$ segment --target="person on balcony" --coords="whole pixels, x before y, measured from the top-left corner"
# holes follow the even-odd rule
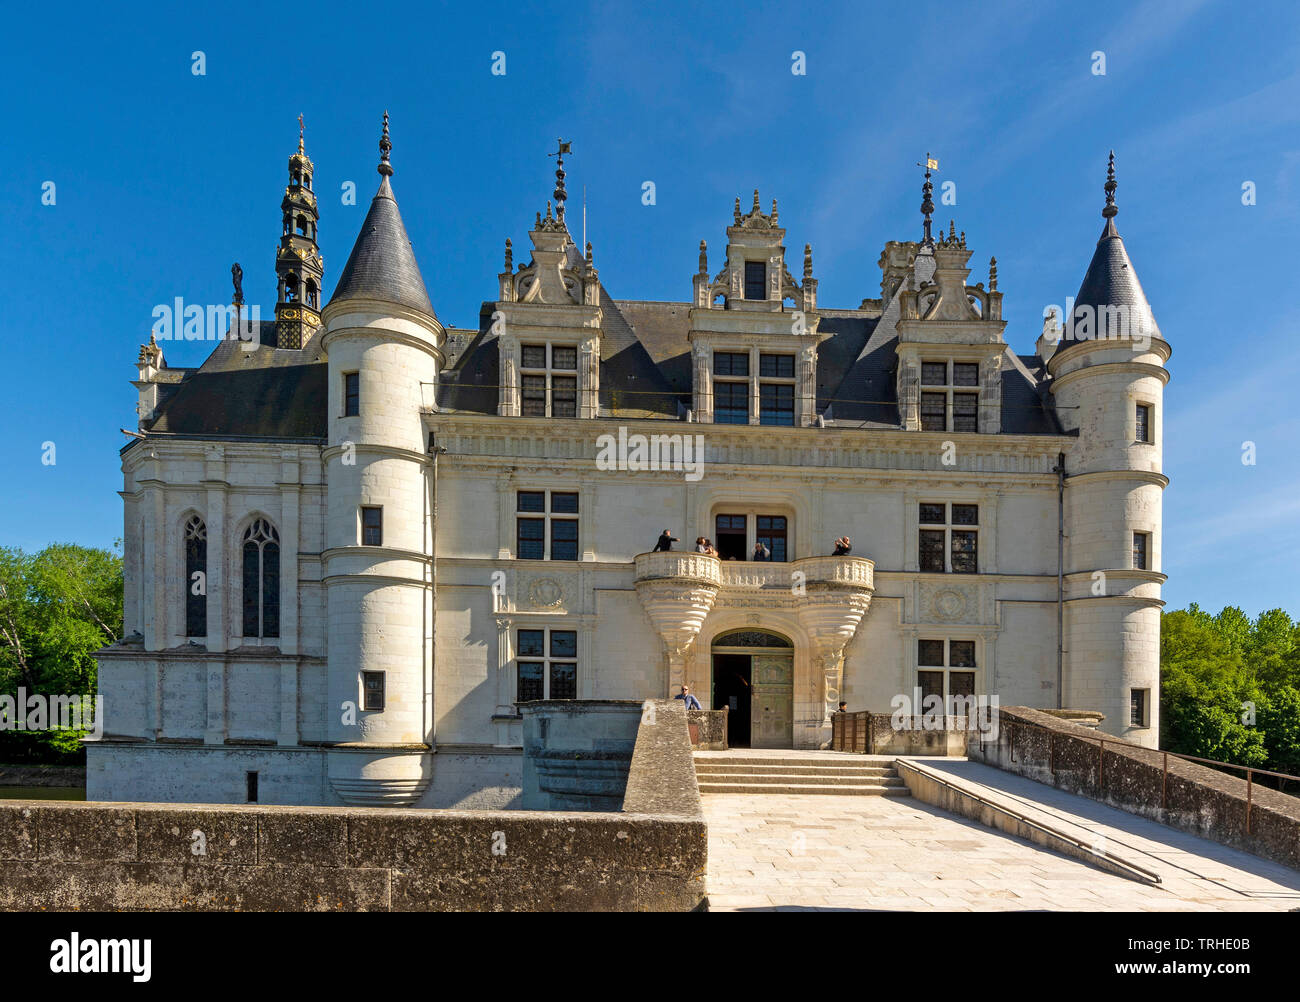
[[[710,539],[706,538],[705,542],[706,547],[705,554],[714,557],[719,557],[719,552]]]
[[[674,542],[681,542],[676,537],[672,537],[668,529],[664,529],[655,546],[653,552],[665,552],[670,551]]]
[[[701,536],[696,539],[696,552],[707,555],[709,551],[707,538]]]
[[[680,700],[684,700],[686,710],[697,709],[703,709],[697,698],[690,692],[689,686],[683,684],[679,694],[673,698]]]
[[[836,540],[834,549],[832,555],[838,556],[851,554],[851,541],[847,535]]]
[[[770,550],[759,540],[755,545],[751,560],[755,561],[764,562],[770,560]]]

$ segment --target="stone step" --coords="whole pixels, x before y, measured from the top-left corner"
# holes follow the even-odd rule
[[[804,757],[786,756],[724,756],[712,755],[695,757],[696,766],[729,765],[754,766],[792,766],[826,768],[849,768],[892,767],[892,759],[874,759],[859,755],[847,755],[832,758],[808,756]]]
[[[849,795],[872,796],[910,796],[909,792],[905,785],[886,785],[882,783],[855,785],[807,783],[789,783],[785,785],[767,785],[744,782],[700,782],[699,787],[700,794],[752,794],[775,795]]]
[[[829,768],[824,765],[717,765],[699,762],[695,764],[695,775],[702,776],[894,776],[892,765],[860,765],[856,768],[851,768],[846,765],[833,765]]]
[[[784,785],[797,784],[834,785],[876,785],[899,786],[906,785],[896,774],[848,776],[822,774],[814,775],[778,773],[774,774],[723,774],[701,773],[697,771],[697,781],[702,784],[707,783],[741,783],[751,785]]]

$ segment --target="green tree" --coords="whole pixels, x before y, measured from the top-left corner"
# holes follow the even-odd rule
[[[68,544],[53,544],[33,555],[14,548],[0,548],[0,693],[16,696],[20,687],[30,694],[77,696],[94,694],[97,686],[95,651],[121,638],[123,617],[123,575],[121,553]],[[56,760],[82,756],[78,732],[0,730],[0,760]]]

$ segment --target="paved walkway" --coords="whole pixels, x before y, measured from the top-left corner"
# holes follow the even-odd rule
[[[926,764],[993,788],[1000,799],[1032,801],[1051,823],[1073,833],[1083,828],[1109,840],[1111,850],[1161,874],[1162,885],[1149,886],[1108,873],[906,797],[706,795],[702,798],[709,829],[709,899],[713,910],[771,909],[998,910],[1125,910],[1164,911],[1284,910],[1300,908],[1300,872],[995,769],[962,760],[926,759]]]

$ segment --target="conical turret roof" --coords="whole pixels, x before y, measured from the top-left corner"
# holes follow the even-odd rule
[[[350,299],[368,299],[397,304],[436,317],[393,193],[389,178],[393,171],[387,159],[391,145],[388,141],[387,114],[385,114],[379,171],[382,180],[353,248],[333,293],[330,304]]]
[[[1114,201],[1115,184],[1112,153],[1106,189],[1107,199],[1103,213],[1106,223],[1075,299],[1075,325],[1079,325],[1080,307],[1091,307],[1092,319],[1091,337],[1105,336],[1105,317],[1115,315],[1112,311],[1119,307],[1126,318],[1129,337],[1143,340],[1147,337],[1162,337],[1152,311],[1114,221],[1117,210]],[[1064,348],[1075,342],[1068,339],[1059,346]]]

